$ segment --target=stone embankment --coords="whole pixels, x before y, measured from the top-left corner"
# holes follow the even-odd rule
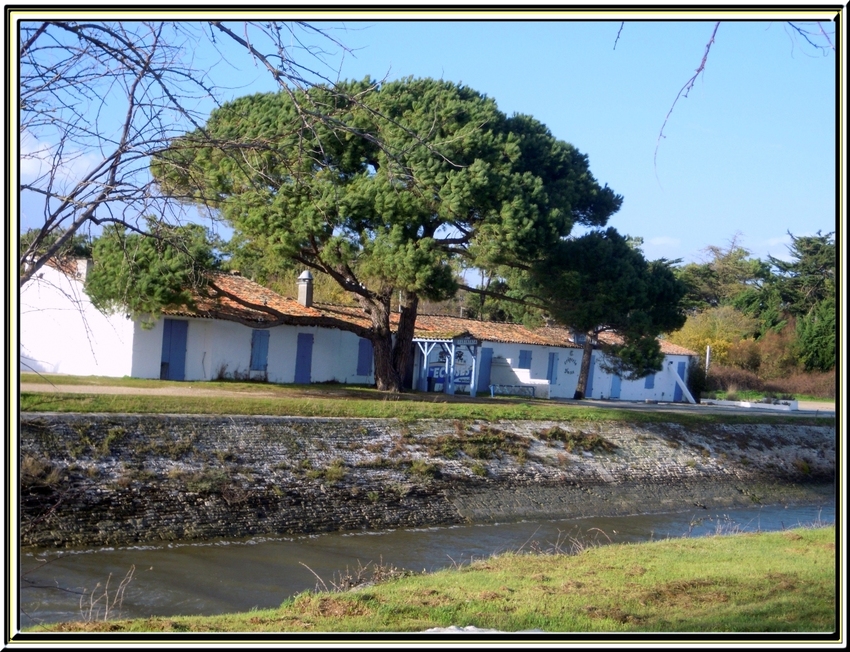
[[[26,546],[126,545],[131,543],[403,527],[530,518],[562,518],[807,502],[832,494],[835,469],[835,431],[831,425],[715,425],[693,428],[674,424],[632,425],[613,423],[484,422],[439,420],[315,419],[308,418],[26,414],[21,419],[21,543]]]

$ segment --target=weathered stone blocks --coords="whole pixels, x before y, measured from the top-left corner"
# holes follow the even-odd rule
[[[835,431],[829,427],[778,425],[714,426],[694,432],[676,424],[645,425],[520,422],[485,423],[438,420],[403,422],[394,420],[150,415],[82,415],[22,414],[19,440],[21,456],[21,543],[26,546],[122,545],[136,542],[409,527],[476,521],[628,514],[688,509],[694,505],[725,507],[814,500],[831,491],[835,468]],[[556,425],[560,440],[550,438]]]

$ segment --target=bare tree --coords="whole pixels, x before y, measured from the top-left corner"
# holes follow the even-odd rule
[[[325,31],[301,22],[120,22],[51,20],[19,23],[20,204],[28,211],[40,211],[35,232],[20,249],[19,269],[21,286],[75,237],[97,224],[116,223],[142,234],[146,215],[176,223],[187,216],[183,204],[158,192],[149,174],[150,157],[163,150],[175,136],[203,125],[211,108],[219,103],[228,89],[211,75],[211,65],[232,66],[236,73],[231,78],[244,79],[244,64],[267,70],[282,88],[304,88],[316,82],[329,82],[334,75],[326,47],[347,54],[345,47]],[[202,43],[210,43],[221,58],[215,63],[196,58]]]

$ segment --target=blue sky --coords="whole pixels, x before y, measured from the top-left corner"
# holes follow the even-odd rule
[[[784,22],[721,22],[703,73],[686,99],[681,97],[668,121],[659,146],[659,132],[679,90],[693,74],[703,56],[716,21],[670,22],[626,21],[618,38],[620,21],[601,22],[500,20],[496,21],[395,20],[313,24],[330,32],[352,52],[343,56],[327,42],[326,74],[343,78],[435,77],[462,83],[495,99],[502,112],[530,114],[547,125],[557,138],[570,142],[589,157],[592,174],[624,197],[623,207],[609,222],[622,233],[643,238],[646,257],[701,261],[708,245],[726,246],[734,236],[757,257],[787,257],[788,231],[800,235],[836,230],[836,86],[835,53],[824,56],[794,35]],[[232,97],[275,88],[267,72],[259,68],[235,71],[219,65],[211,74],[233,85]],[[303,54],[306,65],[319,63]]]
[[[708,244],[724,246],[739,232],[739,242],[759,257],[785,257],[789,230],[796,235],[835,231],[836,207],[835,55],[822,56],[793,38],[783,22],[722,22],[719,28],[704,71],[687,98],[680,99],[670,118],[653,164],[660,130],[678,92],[698,67],[716,22],[626,22],[617,41],[620,22],[434,22],[396,22],[347,23],[348,31],[334,32],[355,54],[346,58],[341,71],[344,78],[430,76],[463,83],[495,99],[503,112],[531,114],[546,124],[554,134],[588,155],[594,176],[625,197],[622,209],[609,223],[623,233],[645,238],[644,253],[650,258],[682,258],[687,262],[701,259]]]

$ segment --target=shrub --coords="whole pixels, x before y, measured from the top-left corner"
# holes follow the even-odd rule
[[[746,338],[735,343],[730,346],[727,355],[727,365],[755,373],[758,373],[761,363],[761,353],[759,345],[754,339]]]
[[[737,390],[752,391],[764,391],[764,383],[755,373],[738,368],[718,365],[711,365],[706,381],[707,389],[711,391],[727,391],[733,388]]]
[[[699,402],[702,395],[707,389],[707,378],[704,365],[700,360],[689,366],[687,376],[686,384],[690,392],[696,401]]]
[[[836,395],[836,376],[834,372],[825,372],[821,373],[798,373],[784,378],[774,379],[765,384],[765,389],[783,395],[799,395],[834,399]]]
[[[792,320],[781,332],[768,331],[761,336],[757,343],[760,360],[760,365],[758,369],[759,376],[764,379],[779,378],[800,371],[796,351],[796,336],[795,327]]]

